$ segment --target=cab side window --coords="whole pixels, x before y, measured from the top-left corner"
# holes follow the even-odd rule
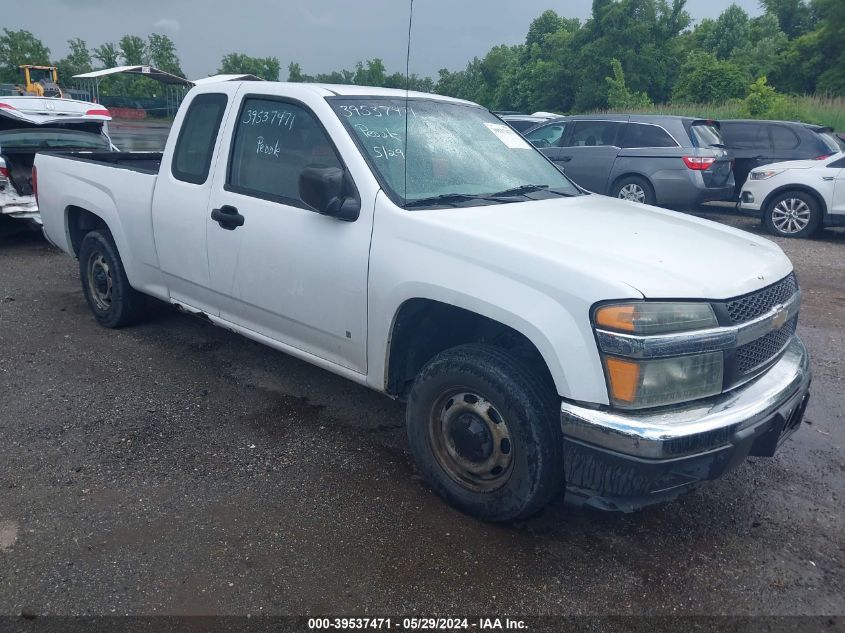
[[[617,139],[623,124],[619,122],[609,121],[575,121],[572,134],[566,146],[574,147],[609,146],[617,146]]]
[[[192,100],[181,126],[175,149],[171,167],[171,171],[175,179],[195,184],[204,184],[208,178],[213,152],[227,102],[226,94],[209,93],[199,95]]]
[[[312,114],[302,106],[279,100],[255,97],[249,97],[244,100],[234,134],[227,178],[227,189],[237,192],[308,208],[299,196],[299,176],[306,167],[342,167],[341,161],[323,129]]]

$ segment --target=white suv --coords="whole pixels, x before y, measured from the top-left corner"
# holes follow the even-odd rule
[[[775,235],[785,237],[809,237],[822,226],[845,226],[845,157],[842,152],[824,159],[793,161],[770,164],[753,169],[743,187],[740,199],[740,210],[760,215],[767,229]]]

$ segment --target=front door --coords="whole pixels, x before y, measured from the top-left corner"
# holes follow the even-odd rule
[[[606,194],[612,169],[620,150],[618,139],[625,123],[616,121],[594,120],[578,120],[569,124],[564,143],[559,152],[552,160],[565,169],[566,174],[582,187],[595,193]]]
[[[237,117],[229,117],[224,143],[207,214],[206,228],[212,289],[219,295],[221,318],[276,341],[359,373],[366,373],[367,293],[368,262],[373,204],[364,204],[359,218],[351,223],[318,214],[299,199],[299,175],[306,166],[344,167],[341,158],[315,115],[304,104],[281,98],[242,94]]]

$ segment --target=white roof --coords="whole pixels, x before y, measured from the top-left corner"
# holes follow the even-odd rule
[[[298,91],[308,91],[321,97],[342,96],[363,97],[391,97],[395,99],[403,99],[407,96],[412,99],[416,98],[472,105],[478,105],[468,101],[454,98],[443,95],[412,91],[407,92],[403,89],[399,89],[354,85],[301,82],[266,82],[261,82],[260,87],[254,85],[250,87],[251,90],[264,91],[274,93],[280,89],[288,89],[295,94]],[[211,92],[220,88],[214,88],[212,82],[206,82],[193,88],[202,92]],[[237,84],[236,80],[229,83]]]
[[[253,74],[218,74],[193,80],[190,82],[197,85],[229,81],[263,81],[263,79]]]
[[[384,97],[405,98],[406,94],[409,98],[422,98],[460,103],[473,103],[468,101],[437,94],[412,91],[407,92],[403,89],[341,84],[305,83],[295,84],[297,85],[310,86],[340,96]]]

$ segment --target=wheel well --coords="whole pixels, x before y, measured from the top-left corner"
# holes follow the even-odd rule
[[[826,216],[828,212],[827,207],[823,198],[819,193],[810,187],[801,185],[790,184],[775,190],[767,196],[760,208],[765,213],[768,209],[771,202],[778,196],[794,191],[805,193],[813,197],[822,212],[822,216]]]
[[[648,177],[642,174],[633,172],[628,172],[617,177],[613,181],[608,189],[608,193],[611,194],[616,186],[623,180],[627,178],[635,178],[644,181],[651,189],[652,194],[654,194],[654,187]]]
[[[554,381],[543,357],[531,341],[517,330],[492,319],[467,310],[429,299],[411,299],[402,304],[394,320],[390,338],[386,390],[390,394],[405,399],[416,376],[425,364],[437,354],[449,348],[468,343],[485,343],[508,350],[534,370],[541,379],[547,380],[554,389]]]
[[[78,257],[80,245],[85,235],[89,232],[95,230],[103,230],[108,231],[108,226],[100,217],[89,211],[80,207],[71,206],[66,209],[68,232],[71,246],[74,254]]]

